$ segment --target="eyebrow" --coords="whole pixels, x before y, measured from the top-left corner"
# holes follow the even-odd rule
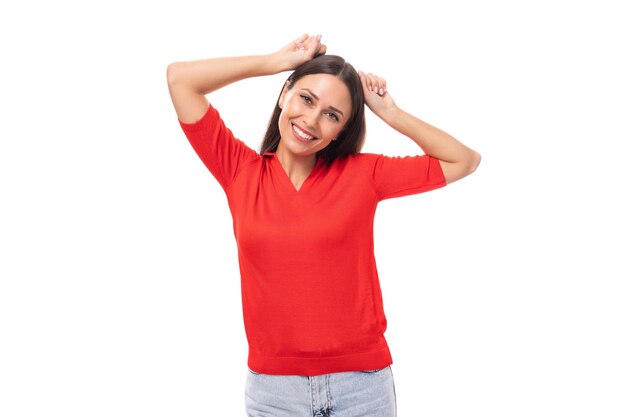
[[[313,93],[310,89],[306,88],[302,88],[302,90],[306,90],[307,91],[317,100],[319,100],[318,96]],[[329,106],[329,110],[330,109],[337,112],[341,114],[342,118],[344,115],[344,113],[340,110],[332,106]]]

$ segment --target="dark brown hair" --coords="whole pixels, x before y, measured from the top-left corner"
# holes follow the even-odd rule
[[[323,149],[317,152],[316,156],[323,159],[322,164],[329,165],[335,160],[360,152],[364,144],[366,132],[364,106],[364,95],[360,78],[355,68],[342,57],[335,55],[321,55],[298,66],[288,78],[288,89],[292,88],[299,78],[312,74],[323,73],[337,76],[348,88],[352,102],[352,113],[350,118],[346,123],[340,134]],[[278,123],[279,117],[282,110],[279,106],[280,96],[279,95],[260,149],[260,154],[267,152],[276,152],[280,139],[280,133]]]

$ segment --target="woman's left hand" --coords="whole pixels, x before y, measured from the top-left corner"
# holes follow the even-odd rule
[[[370,110],[380,117],[387,110],[395,106],[395,102],[394,101],[388,92],[386,82],[384,78],[377,76],[371,73],[366,74],[359,70],[358,72],[362,83],[366,105],[370,108]]]

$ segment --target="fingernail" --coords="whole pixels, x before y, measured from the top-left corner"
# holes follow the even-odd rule
[[[378,86],[374,87],[374,92],[377,93],[378,93],[378,87],[376,87]]]
[[[321,40],[322,34],[318,34],[316,37],[318,41]]]

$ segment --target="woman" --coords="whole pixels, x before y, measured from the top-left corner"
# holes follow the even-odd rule
[[[249,416],[265,415],[280,416],[391,416],[396,415],[395,389],[391,369],[392,359],[384,336],[386,321],[373,251],[373,222],[376,206],[380,200],[420,193],[445,186],[475,171],[481,156],[446,133],[410,115],[395,104],[382,77],[357,71],[341,57],[328,55],[319,35],[313,38],[305,34],[277,51],[266,55],[218,58],[169,64],[167,72],[169,90],[181,126],[191,145],[226,193],[232,215],[240,266],[244,323],[249,349],[245,404]],[[233,135],[204,95],[247,77],[275,74],[294,69],[282,88],[259,154]],[[416,142],[426,155],[396,157],[360,152],[365,138],[364,104],[389,125]]]

